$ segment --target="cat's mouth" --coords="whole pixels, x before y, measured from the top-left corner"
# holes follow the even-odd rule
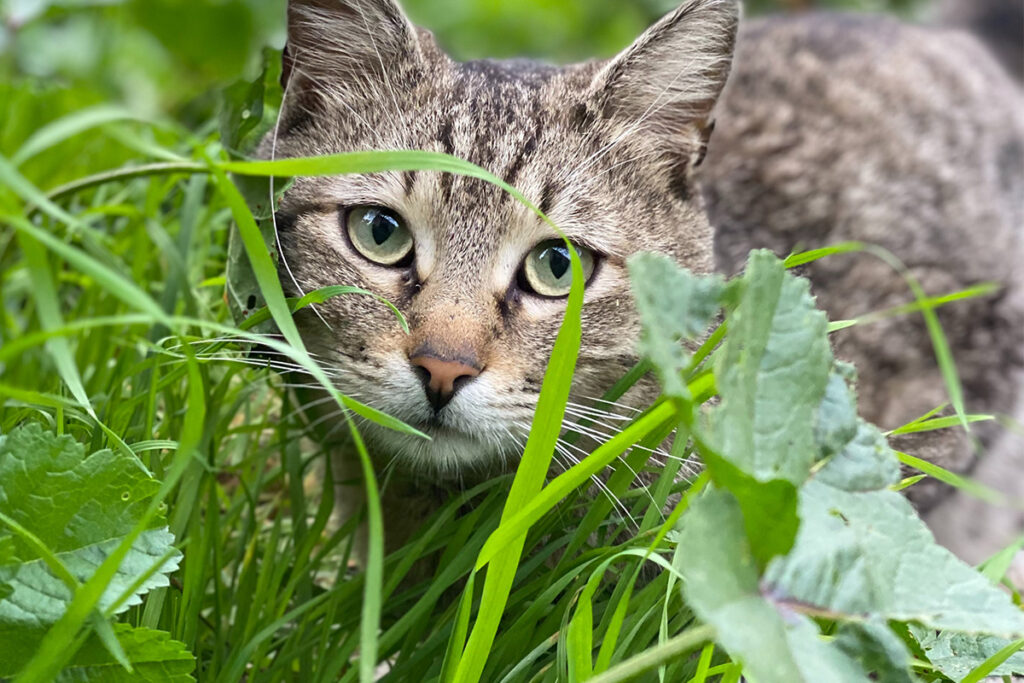
[[[452,438],[460,438],[472,437],[465,432],[444,423],[440,416],[435,415],[418,424],[410,425],[429,436],[434,440],[442,440]]]

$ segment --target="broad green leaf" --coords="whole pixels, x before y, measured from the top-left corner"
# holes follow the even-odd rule
[[[796,601],[833,614],[917,622],[933,628],[997,635],[1008,638],[1024,636],[1024,613],[984,577],[936,543],[905,497],[889,490],[853,492],[814,479],[801,488],[799,510],[801,525],[794,548],[787,557],[774,560],[765,573],[764,582],[779,599]]]
[[[793,546],[799,525],[797,513],[797,489],[791,482],[781,479],[765,482],[758,481],[709,449],[703,449],[702,455],[714,483],[732,493],[742,510],[746,535],[759,569],[763,570],[774,556],[786,554]]]
[[[852,365],[836,361],[829,376],[822,402],[819,407],[815,423],[815,438],[819,451],[819,457],[828,457],[842,450],[857,433],[857,424],[858,420],[856,398],[850,385],[855,379],[855,371]]]
[[[930,662],[941,672],[955,681],[959,681],[969,675],[972,671],[1011,644],[1008,640],[992,636],[978,635],[950,632],[942,632],[912,624],[910,628]],[[990,673],[995,676],[1024,675],[1024,652],[1017,651],[1010,656]]]
[[[191,673],[195,667],[195,660],[182,643],[172,640],[167,633],[143,628],[133,628],[125,624],[116,624],[113,630],[132,667],[132,672],[126,671],[102,646],[94,636],[88,639],[73,659],[56,678],[56,683],[73,683],[87,680],[91,683],[126,683],[141,682],[164,683],[190,683],[195,680]]]
[[[896,484],[900,478],[899,465],[885,439],[877,428],[862,420],[856,419],[856,434],[846,444],[841,451],[825,462],[816,476],[817,481],[845,491],[877,491]]]
[[[719,278],[694,276],[664,255],[640,254],[630,260],[631,285],[642,324],[640,349],[657,371],[665,393],[688,404],[692,399],[691,392],[683,373],[690,368],[693,358],[689,347],[703,334],[720,308],[725,286]],[[796,513],[796,486],[785,479],[760,480],[711,448],[706,446],[700,451],[715,484],[732,492],[741,505],[753,553],[762,568],[775,555],[787,552],[794,541],[798,524]],[[731,331],[725,340],[728,346],[732,337]]]
[[[760,481],[784,479],[798,485],[805,480],[818,452],[815,436],[816,417],[824,396],[832,366],[832,356],[826,334],[827,322],[824,314],[815,308],[807,281],[787,274],[781,262],[767,251],[753,252],[742,280],[738,303],[727,314],[728,335],[714,368],[722,403],[712,412],[712,425],[715,442],[723,456]]]
[[[0,525],[0,585],[6,585],[0,604],[0,640],[19,645],[0,649],[0,676],[12,674],[28,661],[48,627],[62,618],[74,595],[69,580],[85,583],[141,518],[160,485],[134,461],[119,452],[100,450],[87,457],[83,446],[67,436],[57,437],[32,423],[0,437],[0,513],[10,521]],[[98,606],[103,611],[121,612],[141,602],[141,594],[169,584],[166,574],[176,569],[181,556],[172,546],[174,540],[161,517],[153,520],[132,546],[103,593]],[[61,576],[54,575],[51,558],[61,563]],[[52,557],[39,556],[39,543]]]
[[[863,683],[869,680],[866,674],[836,646],[821,639],[814,622],[792,610],[785,604],[775,604],[761,594],[758,568],[746,537],[741,509],[730,493],[720,490],[711,490],[695,502],[682,520],[679,546],[695,550],[678,554],[678,567],[686,579],[683,588],[688,603],[702,620],[714,626],[717,633],[716,640],[735,660],[743,663],[744,673],[760,683]]]
[[[632,257],[629,262],[631,286],[642,326],[639,351],[651,361],[661,381],[666,394],[689,400],[690,394],[686,380],[681,374],[692,364],[692,351],[688,344],[696,348],[695,340],[704,334],[720,307],[720,301],[724,286],[722,280],[716,276],[699,277],[680,267],[667,256],[643,253]]]

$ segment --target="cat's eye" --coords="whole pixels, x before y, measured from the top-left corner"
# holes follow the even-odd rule
[[[414,244],[412,235],[406,226],[404,220],[395,212],[387,208],[376,206],[356,206],[346,211],[344,217],[345,227],[352,245],[362,256],[375,263],[386,266],[402,266],[407,265],[412,256]]]
[[[517,276],[520,288],[543,297],[553,298],[564,297],[569,294],[572,282],[571,260],[569,251],[564,242],[556,239],[543,242],[536,246],[527,256]],[[589,281],[595,269],[595,256],[590,250],[574,245],[580,259],[585,282]]]

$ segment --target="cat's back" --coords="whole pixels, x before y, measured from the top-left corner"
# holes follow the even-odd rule
[[[713,222],[720,231],[717,255],[722,266],[730,270],[741,265],[749,239],[763,240],[765,245],[788,249],[796,239],[809,243],[855,238],[882,243],[900,254],[931,254],[938,261],[951,246],[972,251],[969,267],[982,280],[1006,274],[1007,265],[1001,257],[1016,239],[1004,226],[1024,224],[1024,100],[1021,89],[973,36],[963,31],[910,25],[876,16],[819,13],[754,21],[741,30],[732,76],[720,103],[704,176]]]
[[[1007,286],[998,296],[942,309],[941,313],[965,386],[969,408],[1011,413],[1024,367],[1024,96],[1020,87],[975,37],[960,30],[907,25],[893,20],[861,15],[811,14],[750,22],[741,30],[732,76],[717,110],[717,125],[702,173],[702,186],[714,232],[718,269],[735,273],[752,247],[768,247],[780,254],[853,240],[882,245],[902,259],[931,295],[954,292],[980,282],[997,281]],[[858,326],[836,335],[837,354],[855,362],[861,374],[861,405],[868,419],[892,428],[949,401],[921,316],[906,316],[877,325]],[[818,301],[834,319],[847,319],[906,302],[913,297],[902,277],[873,255],[846,255],[823,260],[808,269]],[[948,440],[936,444],[932,459],[958,470],[968,466],[970,447]]]

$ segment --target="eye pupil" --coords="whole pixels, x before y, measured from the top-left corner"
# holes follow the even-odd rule
[[[555,279],[561,279],[569,269],[571,265],[571,260],[569,255],[564,247],[560,248],[556,247],[549,250],[549,256],[548,261],[551,272]]]
[[[393,235],[397,227],[393,219],[379,212],[371,212],[367,214],[366,220],[370,223],[372,237],[377,245],[382,245]]]

